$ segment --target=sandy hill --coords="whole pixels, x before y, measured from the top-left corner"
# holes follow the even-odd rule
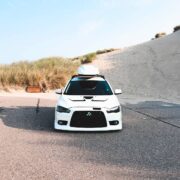
[[[104,55],[100,56],[97,62],[100,69],[112,83],[115,88],[120,87],[127,94],[138,95],[149,96],[157,98],[174,99],[180,99],[180,31],[175,32],[175,33],[138,45],[128,48],[123,51],[117,51]],[[103,67],[107,64],[108,64],[108,69]]]

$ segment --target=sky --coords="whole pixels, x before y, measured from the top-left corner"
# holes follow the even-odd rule
[[[110,48],[123,48],[150,40],[158,32],[172,33],[174,27],[180,24],[180,0],[120,0],[0,0],[0,64],[5,64],[23,60],[36,60],[40,58],[53,56],[72,57],[95,51],[99,49]]]

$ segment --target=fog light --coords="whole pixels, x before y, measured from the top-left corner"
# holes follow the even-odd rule
[[[111,124],[109,125],[118,125],[119,123],[119,121],[117,120],[112,121],[108,122]]]
[[[67,121],[61,120],[59,120],[58,123],[60,125],[67,125]]]

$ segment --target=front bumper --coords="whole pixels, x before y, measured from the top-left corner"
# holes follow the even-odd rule
[[[84,111],[91,112],[98,111],[100,110],[93,110],[93,108],[71,108],[71,112],[69,113],[60,113],[56,111],[55,110],[55,115],[54,128],[57,130],[74,131],[110,131],[121,130],[122,128],[122,113],[121,111],[117,113],[107,113],[106,109],[102,107],[100,111],[104,114],[106,123],[106,126],[102,127],[72,127],[72,122],[71,124],[72,117],[75,112]],[[67,123],[66,125],[62,125],[58,124],[58,120],[67,121]],[[119,122],[119,124],[115,125],[110,125],[110,122],[115,120]],[[85,119],[82,121],[86,121],[86,117]]]

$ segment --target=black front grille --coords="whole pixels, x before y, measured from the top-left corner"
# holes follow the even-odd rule
[[[71,127],[93,128],[100,127],[106,127],[107,125],[105,117],[103,112],[101,111],[77,111],[73,113],[72,118],[70,124]]]

